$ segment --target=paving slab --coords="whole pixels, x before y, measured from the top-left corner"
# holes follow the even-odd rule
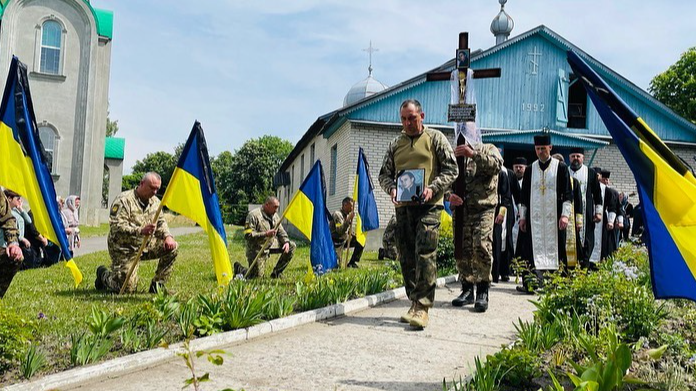
[[[211,381],[202,385],[202,390],[243,389],[247,391],[300,390],[343,390],[358,391],[381,390],[406,391],[442,390],[442,379],[450,380],[470,374],[475,357],[493,353],[514,340],[514,323],[518,319],[531,320],[534,307],[529,301],[530,296],[517,294],[512,283],[497,283],[490,291],[491,303],[487,313],[474,313],[470,307],[460,308],[452,307],[450,301],[459,294],[459,284],[455,283],[437,289],[435,308],[431,310],[430,326],[422,331],[414,331],[397,320],[410,306],[408,299],[402,298],[386,304],[349,314],[271,333],[256,338],[218,347],[231,354],[220,367],[212,366],[203,358],[196,361],[197,375],[210,372]],[[145,368],[92,379],[84,383],[60,389],[67,390],[178,390],[191,375],[181,358],[176,357]]]

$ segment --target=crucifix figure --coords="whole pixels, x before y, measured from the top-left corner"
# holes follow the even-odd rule
[[[459,105],[455,106],[466,107],[466,86],[468,69],[470,62],[470,50],[468,46],[468,32],[463,32],[459,34],[459,44],[457,52],[457,58],[455,62],[455,66],[459,71]],[[453,223],[454,233],[454,254],[456,259],[461,259],[463,255],[462,243],[463,227],[462,214],[463,216],[463,205],[454,208],[454,219]],[[459,175],[454,184],[454,193],[463,199],[466,199],[466,185],[465,181],[466,171],[466,158],[462,157],[458,157],[457,162],[459,170]],[[486,78],[497,78],[501,76],[501,68],[491,68],[489,69],[479,69],[473,70],[473,79]],[[426,75],[426,81],[449,81],[451,76],[451,72],[433,72]],[[457,134],[456,145],[461,145],[467,143],[464,137],[460,132],[458,135],[455,128],[455,134]],[[461,63],[461,53],[465,53],[466,64]],[[473,113],[475,116],[475,107]]]

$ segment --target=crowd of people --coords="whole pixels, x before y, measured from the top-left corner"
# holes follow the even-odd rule
[[[16,273],[20,270],[50,266],[65,258],[59,245],[48,240],[37,230],[32,211],[26,208],[21,195],[8,189],[1,191],[0,208],[0,249],[4,250],[0,256],[0,299],[4,295]],[[65,203],[60,196],[56,201],[58,205],[60,218],[64,226],[70,251],[80,246],[79,223],[80,196],[70,195]]]
[[[534,136],[536,159],[530,165],[524,157],[514,159],[511,170],[505,167],[501,151],[492,144],[461,142],[453,148],[442,132],[423,126],[425,115],[419,102],[409,98],[399,108],[403,131],[388,146],[379,175],[379,184],[391,198],[395,212],[387,227],[379,258],[398,259],[411,306],[400,320],[420,330],[429,324],[428,312],[435,302],[436,262],[441,216],[447,202],[451,208],[455,223],[455,259],[462,291],[452,302],[453,306],[473,305],[476,313],[488,310],[490,284],[510,280],[513,258],[523,262],[523,284],[516,289],[528,295],[542,288],[547,274],[575,267],[593,269],[618,248],[620,241],[630,239],[630,217],[634,218],[633,235],[641,235],[640,206],[632,207],[627,194],[618,192],[611,187],[609,171],[584,165],[584,150],[574,147],[569,155],[570,164],[566,165],[562,155],[551,153],[553,147],[549,134]],[[156,195],[161,186],[161,177],[155,172],[144,174],[137,188],[119,194],[110,208],[108,245],[111,267],[103,265],[96,269],[95,289],[114,292],[134,292],[138,279],[136,254],[143,260],[159,260],[149,291],[163,290],[177,258],[178,247],[162,214],[154,221],[161,204]],[[0,298],[21,266],[25,268],[51,265],[61,258],[60,247],[48,241],[35,228],[31,212],[24,209],[20,195],[5,189],[0,202],[0,247],[5,249],[0,255]],[[234,262],[234,274],[250,279],[263,277],[270,254],[281,254],[269,277],[278,279],[292,260],[296,247],[280,223],[279,199],[269,196],[262,206],[249,212],[244,228],[247,266]],[[345,261],[347,267],[357,268],[364,248],[354,235],[354,199],[346,197],[338,210],[331,215],[330,228],[339,264],[345,251],[354,248],[351,258]],[[80,246],[79,225],[80,197],[71,196],[64,200],[57,198],[70,250]],[[404,173],[418,172],[421,183],[412,195],[405,197]]]

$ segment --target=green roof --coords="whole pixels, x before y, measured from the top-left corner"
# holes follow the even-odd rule
[[[98,35],[112,39],[113,37],[113,11],[93,8],[89,1],[90,0],[82,0],[87,4],[91,11],[95,19],[96,23],[96,28]],[[4,13],[4,11],[7,7],[11,0],[0,0],[0,20]]]
[[[123,138],[110,137],[106,137],[104,159],[115,159],[122,160],[124,159],[125,139]]]

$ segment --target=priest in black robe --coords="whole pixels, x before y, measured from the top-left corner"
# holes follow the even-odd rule
[[[514,222],[513,216],[514,212],[509,177],[513,173],[503,166],[498,174],[498,203],[495,209],[495,221],[493,232],[493,250],[492,281],[497,284],[500,278],[504,281],[509,281],[510,269],[510,262],[512,251],[512,226]]]
[[[584,164],[584,148],[573,147],[569,155],[570,161],[569,172],[571,177],[577,179],[580,183],[580,187],[583,209],[583,229],[579,232],[580,242],[583,246],[582,253],[579,259],[580,263],[585,267],[589,266],[590,257],[594,250],[595,246],[601,247],[602,243],[601,237],[595,237],[595,226],[602,221],[603,209],[602,193],[596,172]]]
[[[519,226],[521,231],[526,232],[525,239],[528,243],[522,247],[523,253],[521,257],[535,273],[539,285],[543,284],[542,275],[546,272],[558,270],[561,260],[565,258],[566,230],[571,212],[571,190],[568,169],[564,163],[550,157],[552,146],[549,134],[534,136],[535,150],[538,159],[525,171],[519,204],[520,216]],[[518,287],[520,291],[529,292],[533,288],[531,278],[525,278],[523,287]]]
[[[607,170],[601,170],[601,180],[604,185],[604,223],[602,231],[602,244],[601,259],[611,256],[617,250],[617,234],[618,226],[623,224],[620,218],[620,206],[619,202],[618,191],[611,187],[609,179],[611,172]]]

